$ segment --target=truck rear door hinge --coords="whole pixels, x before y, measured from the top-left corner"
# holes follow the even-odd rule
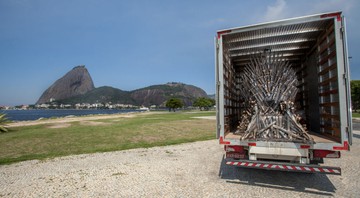
[[[345,29],[342,25],[342,27],[340,27],[340,39],[343,40],[344,38]]]

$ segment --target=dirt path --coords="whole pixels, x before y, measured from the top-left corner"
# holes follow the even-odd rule
[[[342,159],[326,159],[326,165],[333,166],[340,166],[342,170],[342,176],[330,175],[297,173],[237,168],[224,165],[223,156],[223,149],[216,140],[145,149],[137,149],[115,152],[80,155],[65,157],[42,161],[35,160],[0,166],[0,197],[277,197],[321,197],[325,196],[346,197],[357,197],[360,193],[360,155],[360,131],[355,131],[351,152],[342,152]]]

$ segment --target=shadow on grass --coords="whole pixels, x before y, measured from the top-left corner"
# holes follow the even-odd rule
[[[225,182],[232,183],[243,185],[255,186],[274,189],[287,191],[291,191],[302,192],[315,195],[328,196],[332,196],[336,189],[327,176],[323,174],[316,174],[293,172],[276,171],[256,169],[238,167],[226,165],[224,157],[220,166],[219,177],[228,181]]]

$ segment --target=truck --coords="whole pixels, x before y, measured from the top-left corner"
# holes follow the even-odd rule
[[[352,143],[352,120],[349,65],[349,61],[345,27],[346,21],[341,11],[337,11],[275,21],[241,27],[218,30],[215,39],[216,126],[217,136],[220,145],[224,145],[226,165],[248,168],[341,175],[341,167],[324,166],[324,158],[341,158],[341,151],[349,151]],[[282,91],[278,91],[277,102],[275,98],[265,99],[276,94],[268,90],[264,97],[259,99],[259,93],[254,92],[263,82],[265,91],[271,83],[278,89],[285,87]],[[275,74],[270,63],[274,62],[279,72],[288,73],[284,68],[290,68],[294,76],[287,80],[283,75]],[[295,82],[296,93],[291,92],[287,103],[280,98],[290,89],[288,83]],[[267,73],[259,79],[257,73]],[[261,104],[265,106],[262,111],[258,109]],[[283,104],[290,104],[284,111]],[[266,64],[261,70],[258,64]],[[259,119],[262,123],[262,129],[259,125]],[[301,136],[309,138],[297,139]],[[294,129],[299,131],[296,135]],[[269,107],[272,113],[268,113]],[[290,121],[294,124],[289,125]]]

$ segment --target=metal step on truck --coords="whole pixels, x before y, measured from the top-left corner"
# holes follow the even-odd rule
[[[226,153],[226,164],[241,167],[274,170],[332,174],[341,175],[341,167],[323,166],[324,158],[341,158],[341,151],[349,151],[352,143],[352,124],[349,69],[345,25],[345,19],[341,12],[332,12],[282,20],[218,31],[215,40],[215,52],[217,136]]]

